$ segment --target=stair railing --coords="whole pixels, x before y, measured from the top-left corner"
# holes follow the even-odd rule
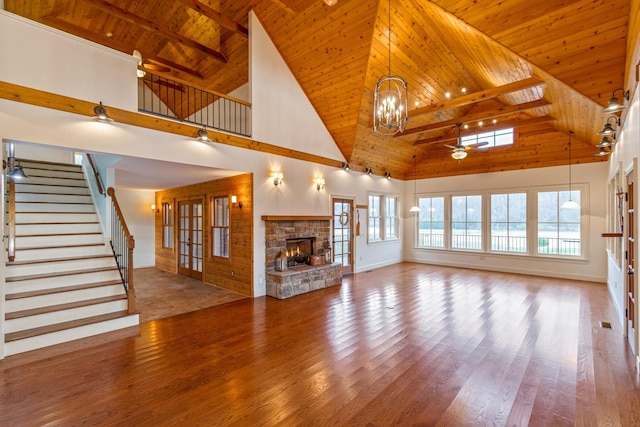
[[[90,153],[86,153],[87,158],[93,172],[95,178],[98,191],[100,195],[104,195],[104,187],[98,170],[95,164],[93,157]]]
[[[7,220],[8,228],[7,232],[8,242],[8,261],[12,263],[15,259],[15,244],[16,222],[15,188],[15,179],[9,179],[8,194],[8,216]],[[15,154],[12,142],[9,146],[9,155],[7,159],[8,164],[7,171],[14,171],[15,161]]]
[[[107,193],[111,198],[112,202],[111,219],[111,245],[114,255],[125,290],[127,294],[129,315],[135,313],[135,295],[133,271],[133,257],[135,242],[133,237],[129,231],[118,203],[115,195],[115,191],[112,187],[108,187]]]

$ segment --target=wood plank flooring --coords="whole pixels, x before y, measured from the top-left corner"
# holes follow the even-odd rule
[[[145,323],[128,336],[122,331],[74,351],[54,353],[42,350],[0,361],[0,426],[73,425],[161,426],[168,425],[208,426],[215,425],[253,426],[292,425],[335,426],[456,426],[467,425],[518,426],[640,426],[640,386],[633,360],[612,307],[606,286],[590,283],[404,263],[345,278],[342,285],[280,301],[269,297],[247,299]],[[612,322],[613,329],[601,328],[600,321]]]

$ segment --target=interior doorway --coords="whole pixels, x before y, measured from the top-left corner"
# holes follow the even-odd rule
[[[353,219],[354,205],[353,200],[349,199],[333,198],[333,244],[333,261],[342,263],[342,274],[353,274],[353,264],[354,256],[353,252],[354,244]]]
[[[187,276],[202,280],[203,264],[203,203],[202,199],[178,202],[179,225],[178,236],[178,245],[179,249],[178,260],[178,273]]]
[[[634,354],[638,354],[635,345],[636,328],[635,323],[636,305],[635,301],[636,297],[635,278],[635,229],[634,206],[634,186],[633,171],[626,175],[627,187],[627,207],[625,215],[626,231],[626,269],[627,273],[626,286],[626,292],[627,298],[626,305],[627,327],[627,335],[629,343]]]

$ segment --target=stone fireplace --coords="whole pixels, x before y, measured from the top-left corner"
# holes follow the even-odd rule
[[[310,255],[320,255],[324,258],[331,249],[331,216],[262,216],[265,222],[266,274],[267,295],[282,299],[319,289],[341,284],[341,264],[329,262],[321,265],[309,266],[307,260]],[[283,271],[275,271],[276,259],[282,253],[289,254],[287,261],[287,269]]]

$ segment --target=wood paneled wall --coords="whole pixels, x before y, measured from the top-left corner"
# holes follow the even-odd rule
[[[194,199],[202,199],[204,203],[204,250],[203,281],[207,283],[245,295],[253,296],[253,213],[252,192],[253,174],[248,173],[227,178],[156,192],[155,200],[157,209],[155,220],[156,245],[155,250],[155,265],[158,269],[177,274],[178,254],[177,236],[178,224],[177,202]],[[230,201],[229,234],[229,258],[213,257],[211,247],[213,239],[211,233],[211,203],[212,197],[228,196]],[[162,203],[169,203],[173,206],[174,224],[174,249],[162,248]],[[236,195],[239,203],[231,204],[231,195]]]

